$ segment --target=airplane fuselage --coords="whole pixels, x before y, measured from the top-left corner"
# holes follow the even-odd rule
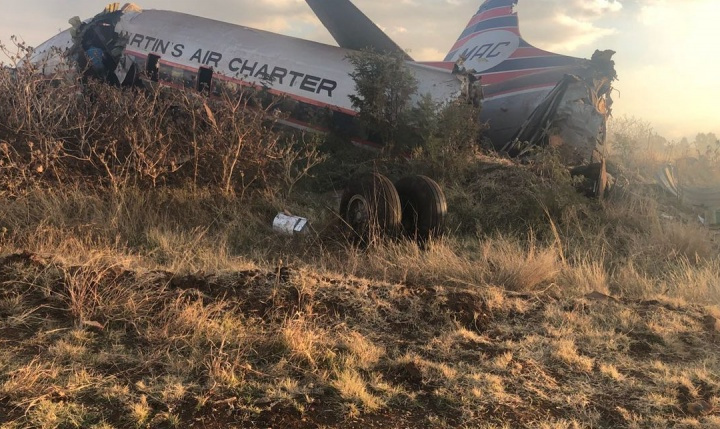
[[[140,75],[143,79],[154,80],[171,87],[205,89],[215,93],[245,87],[266,88],[270,93],[295,100],[295,106],[290,108],[289,124],[301,128],[318,129],[308,122],[313,109],[330,109],[341,127],[358,114],[350,99],[357,92],[351,75],[355,70],[348,56],[357,51],[171,11],[142,10],[133,5],[115,14],[114,33],[122,42],[122,51],[113,72],[121,83],[128,76]],[[512,0],[486,0],[443,62],[423,63],[406,60],[407,68],[417,80],[418,87],[411,104],[428,95],[439,104],[455,99],[468,91],[466,79],[455,73],[455,65],[464,62],[468,72],[492,83],[483,86],[484,98],[480,120],[491,125],[487,136],[500,148],[514,136],[534,110],[566,74],[581,74],[587,71],[591,61],[558,55],[535,48],[521,38]],[[358,10],[346,7],[346,13],[338,23],[331,9],[339,3],[310,2],[322,15],[341,45],[353,40],[353,34],[340,23],[365,22],[353,31],[368,34],[358,40],[383,40],[377,27],[370,29]],[[46,63],[45,73],[51,73],[59,61],[51,48],[87,50],[86,42],[73,39],[69,29],[37,47],[31,62]],[[91,25],[106,15],[99,15],[84,23]],[[601,145],[605,135],[597,135]],[[393,46],[387,39],[383,45]],[[369,143],[355,138],[354,142]]]
[[[323,107],[353,115],[356,113],[348,96],[355,93],[354,82],[349,75],[354,70],[347,58],[352,51],[337,47],[171,11],[149,10],[124,13],[115,30],[128,40],[120,64],[134,63],[142,69],[147,64],[148,56],[157,56],[162,82],[188,87],[200,68],[213,68],[213,85],[265,86],[273,93],[289,96],[301,102]],[[460,94],[461,80],[444,70],[408,62],[407,66],[419,83],[418,95],[429,95],[435,100],[444,101]],[[37,52],[41,54],[57,43],[68,45],[69,35],[61,34],[38,47]]]

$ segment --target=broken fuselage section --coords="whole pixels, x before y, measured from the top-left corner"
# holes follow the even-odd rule
[[[589,196],[602,196],[614,180],[605,171],[605,145],[607,137],[607,122],[612,110],[612,83],[615,78],[614,62],[612,60],[613,51],[596,51],[591,60],[576,69],[574,74],[565,74],[560,80],[535,108],[520,128],[499,149],[513,156],[521,156],[533,147],[552,147],[556,150],[564,164],[570,167],[572,175],[583,175],[586,179],[582,190]]]

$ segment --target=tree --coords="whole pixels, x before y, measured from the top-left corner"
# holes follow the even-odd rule
[[[386,151],[393,152],[402,149],[399,139],[402,129],[407,122],[407,116],[411,108],[410,102],[412,95],[416,93],[419,84],[416,79],[406,66],[404,58],[401,54],[382,54],[372,51],[362,51],[349,54],[347,58],[355,68],[350,75],[355,82],[356,94],[350,96],[353,107],[358,110],[360,120],[370,133],[376,134],[384,145]]]
[[[720,141],[714,133],[699,133],[695,139],[695,144],[699,157],[716,163],[720,158]]]

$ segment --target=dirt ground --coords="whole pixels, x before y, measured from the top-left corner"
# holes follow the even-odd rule
[[[551,293],[513,293],[494,288],[453,288],[429,285],[383,284],[290,268],[179,276],[169,272],[135,272],[113,267],[64,267],[33,254],[13,254],[0,259],[0,427],[242,427],[313,428],[532,427],[720,427],[720,321],[704,307],[666,301],[617,299],[598,292],[576,299],[562,299]]]

